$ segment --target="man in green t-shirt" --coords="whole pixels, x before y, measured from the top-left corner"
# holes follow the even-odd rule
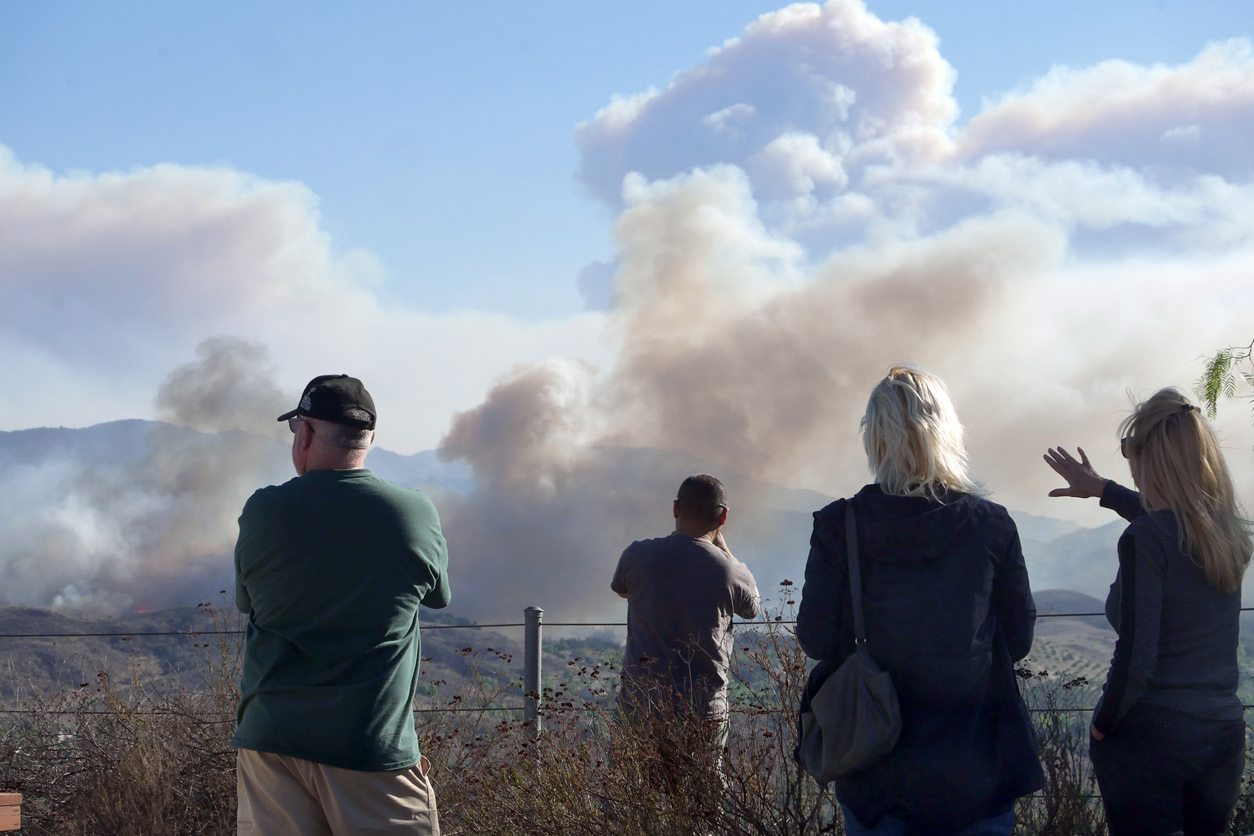
[[[317,377],[306,386],[298,407],[280,417],[293,431],[292,458],[298,478],[254,492],[241,513],[235,556],[237,607],[248,616],[237,730],[230,744],[238,750],[238,833],[266,836],[273,834],[439,834],[438,819],[427,759],[420,756],[412,711],[420,660],[418,605],[442,609],[450,601],[446,547],[435,508],[424,494],[384,481],[363,467],[377,418],[373,400],[358,379],[339,375]]]

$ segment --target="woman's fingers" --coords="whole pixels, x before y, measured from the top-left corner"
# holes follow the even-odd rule
[[[1066,487],[1051,490],[1048,496],[1055,497],[1067,496],[1081,498],[1087,498],[1101,495],[1104,480],[1094,471],[1083,448],[1076,447],[1081,459],[1077,460],[1066,448],[1058,447],[1049,449],[1044,457],[1052,469],[1068,483]]]
[[[1061,448],[1050,448],[1044,458],[1050,467],[1065,478],[1078,464],[1066,451]]]
[[[1051,448],[1050,452],[1055,455],[1060,462],[1065,464],[1077,466],[1081,464],[1065,448],[1059,447],[1057,448]]]

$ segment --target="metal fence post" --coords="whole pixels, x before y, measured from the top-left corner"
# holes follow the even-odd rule
[[[534,723],[534,732],[537,736],[541,729],[540,709],[541,705],[541,660],[542,608],[532,606],[524,609],[525,625],[524,668],[524,720]]]

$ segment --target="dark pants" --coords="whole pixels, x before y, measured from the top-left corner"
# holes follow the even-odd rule
[[[1113,733],[1101,741],[1090,740],[1090,756],[1102,797],[1111,836],[1131,836],[1143,834],[1180,834],[1199,836],[1223,833],[1238,799],[1245,758],[1245,728],[1243,720],[1214,721],[1144,703],[1135,705]]]
[[[904,818],[892,813],[884,815],[874,827],[870,828],[863,825],[845,805],[841,804],[846,836],[904,836],[911,832],[908,822]],[[1016,819],[1015,809],[1013,805],[1006,811],[998,815],[976,821],[957,832],[957,836],[1008,836],[1012,833]]]

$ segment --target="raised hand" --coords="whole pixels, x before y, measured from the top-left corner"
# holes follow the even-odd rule
[[[1044,457],[1045,462],[1068,483],[1067,487],[1051,490],[1048,496],[1055,497],[1067,496],[1081,498],[1101,497],[1107,480],[1095,472],[1082,448],[1077,448],[1081,458],[1078,462],[1065,448],[1049,448]]]

